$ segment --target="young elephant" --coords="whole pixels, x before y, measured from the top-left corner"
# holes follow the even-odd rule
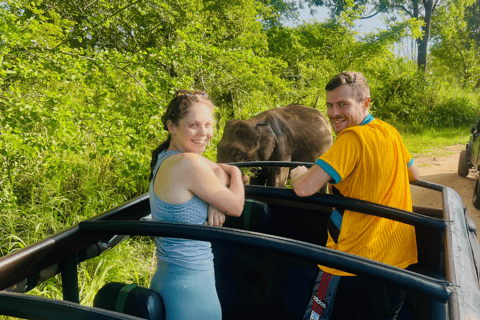
[[[325,116],[318,110],[302,105],[289,105],[284,107],[276,108],[263,112],[248,120],[229,120],[225,126],[223,136],[217,147],[217,163],[225,163],[247,161],[290,161],[315,162],[332,144],[332,137],[330,125]],[[284,168],[264,167],[256,176],[249,181],[251,185],[263,185],[279,187],[285,187],[291,168]]]

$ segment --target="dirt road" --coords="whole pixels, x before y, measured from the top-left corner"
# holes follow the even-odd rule
[[[478,229],[480,226],[480,211],[473,206],[472,199],[477,173],[472,171],[466,178],[461,177],[457,174],[458,160],[460,152],[466,146],[462,144],[453,146],[445,147],[445,151],[453,152],[449,155],[439,157],[429,156],[416,157],[414,160],[420,170],[420,180],[422,180],[447,186],[458,192],[461,197],[469,215],[475,223]],[[441,192],[427,190],[413,186],[412,193],[413,204],[420,206],[441,208],[442,204]]]

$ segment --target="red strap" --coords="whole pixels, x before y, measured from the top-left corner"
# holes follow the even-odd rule
[[[317,298],[321,300],[324,300],[326,295],[330,280],[331,280],[332,275],[328,273],[324,272],[323,273],[323,274],[319,284],[319,286],[317,294]],[[321,305],[317,304],[318,303],[314,300],[312,308],[313,311],[317,312],[320,316],[323,309]]]

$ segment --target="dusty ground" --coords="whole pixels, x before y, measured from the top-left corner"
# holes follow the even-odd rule
[[[416,157],[414,160],[420,170],[420,180],[422,180],[447,186],[458,192],[461,197],[469,215],[475,223],[478,229],[480,226],[480,211],[474,207],[472,201],[477,173],[471,171],[469,175],[465,178],[461,177],[457,174],[458,162],[460,151],[464,149],[466,145],[462,144],[448,147],[445,147],[444,151],[451,154],[444,156],[428,156]],[[441,192],[427,190],[413,186],[412,191],[413,204],[420,206],[441,208],[442,204]]]

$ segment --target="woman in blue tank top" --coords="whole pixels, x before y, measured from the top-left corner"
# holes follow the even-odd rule
[[[150,204],[153,221],[181,222],[196,224],[208,224],[214,226],[221,226],[225,220],[225,215],[240,216],[243,210],[244,200],[244,189],[241,172],[237,167],[224,164],[217,164],[201,156],[213,134],[213,105],[204,91],[194,92],[183,90],[178,92],[169,104],[162,118],[164,129],[169,132],[168,139],[159,146],[152,154],[150,182]],[[221,319],[221,309],[215,285],[212,250],[209,242],[170,238],[156,238],[157,270],[151,282],[151,288],[160,292],[165,302],[167,319]]]

